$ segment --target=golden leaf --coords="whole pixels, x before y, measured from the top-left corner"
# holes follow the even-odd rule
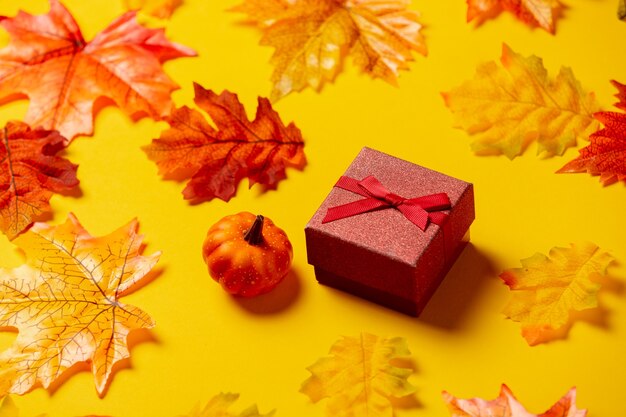
[[[529,144],[536,139],[539,153],[545,152],[547,156],[562,155],[567,148],[576,145],[578,139],[584,139],[599,126],[593,115],[598,109],[594,94],[584,92],[570,68],[562,67],[555,80],[549,77],[541,59],[535,56],[523,57],[504,44],[500,66],[493,62],[483,64],[478,67],[474,78],[449,92],[443,94],[446,104],[454,115],[455,125],[478,137],[472,144],[472,149],[479,155],[505,155],[511,159],[522,154]]]
[[[521,261],[522,267],[504,271],[500,276],[513,292],[513,296],[504,311],[505,316],[521,323],[523,336],[531,346],[544,341],[546,333],[563,328],[569,321],[571,312],[594,308],[597,304],[597,294],[601,286],[597,279],[606,274],[606,270],[613,260],[612,256],[590,243],[572,244],[570,248],[552,248],[548,257],[539,253]]]
[[[408,62],[413,60],[412,50],[426,55],[427,51],[416,12],[408,10],[409,0],[246,0],[232,10],[245,13],[265,31],[260,43],[276,48],[271,62],[276,66],[271,79],[275,86],[270,98],[277,100],[294,91],[300,91],[308,86],[319,91],[326,82],[332,82],[341,70],[347,55],[351,54],[356,65],[373,77],[381,78],[395,85],[400,69],[408,69]]]
[[[204,407],[198,405],[186,416],[180,416],[183,417],[270,417],[274,415],[273,411],[267,414],[260,414],[256,405],[254,405],[237,414],[230,412],[229,409],[236,401],[239,397],[239,394],[227,393],[221,393],[212,398]]]
[[[9,393],[22,394],[30,391],[39,384],[46,388],[55,381],[70,367],[81,362],[90,362],[98,393],[103,394],[114,364],[128,357],[127,336],[134,329],[154,327],[154,322],[146,313],[135,307],[122,304],[119,298],[133,291],[158,261],[160,253],[145,257],[140,255],[143,236],[136,234],[137,220],[104,237],[91,237],[71,213],[65,223],[55,227],[36,222],[30,230],[13,241],[26,253],[27,263],[11,271],[0,269],[0,328],[14,328],[20,331],[14,344],[0,355],[0,397]]]
[[[314,403],[327,398],[327,415],[335,417],[367,416],[372,417],[390,417],[394,414],[390,397],[403,397],[413,393],[416,389],[406,380],[412,373],[411,369],[398,367],[391,364],[392,360],[401,357],[407,357],[411,354],[403,338],[388,339],[368,334],[362,334],[358,337],[345,337],[334,344],[330,351],[331,356],[322,358],[308,368],[312,375],[302,385],[301,392],[307,395]]]

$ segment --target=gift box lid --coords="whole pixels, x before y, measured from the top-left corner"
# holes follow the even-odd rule
[[[341,261],[334,258],[332,251],[320,251],[309,245],[312,235],[322,235],[326,238],[335,239],[352,246],[365,249],[372,255],[378,254],[382,257],[405,265],[410,268],[414,268],[429,246],[441,246],[443,255],[443,243],[442,228],[432,223],[423,231],[404,217],[400,211],[391,208],[365,213],[326,223],[322,222],[329,208],[355,201],[364,197],[343,189],[334,187],[306,226],[309,263],[316,265],[333,272],[333,265]],[[448,219],[450,235],[444,238],[460,242],[474,219],[473,188],[472,184],[369,148],[364,147],[348,168],[344,175],[359,180],[369,176],[375,176],[389,191],[406,198],[411,198],[445,192],[450,199],[452,206]]]

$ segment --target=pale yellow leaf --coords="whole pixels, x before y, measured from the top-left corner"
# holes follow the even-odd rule
[[[556,78],[549,77],[541,59],[535,56],[524,57],[514,52],[505,44],[502,51],[501,66],[492,61],[479,66],[473,79],[443,95],[447,105],[454,115],[455,126],[463,129],[476,138],[471,147],[479,155],[505,155],[511,159],[522,154],[529,144],[536,140],[538,144],[538,154],[543,153],[547,156],[562,155],[567,148],[575,146],[580,139],[586,140],[599,126],[592,114],[599,110],[594,94],[584,91],[569,68],[563,67]]]
[[[568,248],[554,247],[550,252],[549,257],[539,253],[521,261],[522,267],[504,271],[500,276],[512,291],[512,298],[504,310],[504,314],[513,320],[521,323],[523,335],[531,345],[545,341],[544,333],[562,328],[569,322],[571,312],[594,308],[597,304],[597,294],[601,286],[598,279],[605,275],[608,267],[613,260],[612,256],[591,243],[573,244]]]
[[[364,333],[357,337],[344,337],[333,345],[330,351],[330,356],[322,358],[308,368],[312,375],[302,385],[301,392],[307,395],[314,403],[327,398],[327,415],[335,417],[392,417],[393,409],[390,399],[402,397],[412,394],[416,389],[406,380],[412,373],[412,369],[392,365],[394,359],[411,356],[405,340],[401,338],[388,339]]]

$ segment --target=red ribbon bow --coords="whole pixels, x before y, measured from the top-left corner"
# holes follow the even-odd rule
[[[388,191],[374,176],[369,176],[360,181],[350,177],[342,176],[334,186],[367,197],[360,200],[346,204],[329,208],[325,217],[321,223],[325,223],[380,209],[393,208],[397,209],[409,220],[425,232],[430,221],[441,226],[446,222],[448,215],[440,210],[446,210],[451,208],[451,203],[446,192],[408,199]]]

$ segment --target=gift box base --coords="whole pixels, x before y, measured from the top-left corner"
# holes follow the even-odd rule
[[[465,237],[460,243],[456,249],[453,256],[435,280],[432,281],[432,285],[423,293],[423,297],[419,300],[414,300],[387,293],[367,286],[355,281],[330,272],[316,266],[314,268],[316,278],[319,283],[354,295],[368,300],[383,306],[411,316],[418,317],[458,257],[469,241],[469,230]]]

